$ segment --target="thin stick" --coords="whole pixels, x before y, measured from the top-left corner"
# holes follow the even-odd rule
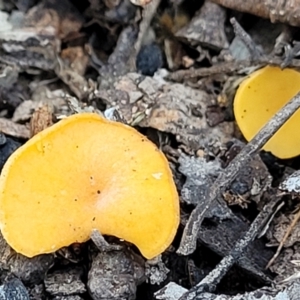
[[[272,215],[275,207],[281,198],[277,196],[277,198],[265,205],[263,209],[252,223],[250,227],[246,233],[241,239],[237,241],[232,249],[228,255],[224,257],[214,270],[212,271],[200,282],[179,298],[179,300],[186,300],[193,299],[197,296],[204,292],[214,292],[217,285],[228,271],[239,258],[243,253],[245,249],[256,237],[260,232],[267,222]]]
[[[230,74],[251,66],[255,66],[255,62],[254,64],[253,61],[249,60],[242,60],[244,61],[239,61],[227,62],[219,63],[210,67],[205,67],[197,69],[180,70],[170,73],[167,77],[168,79],[173,81],[180,82],[188,79],[206,77],[218,74]],[[260,64],[258,66],[262,66],[265,64]]]
[[[291,223],[288,227],[285,233],[285,234],[281,240],[276,252],[269,262],[268,263],[266,267],[267,270],[274,262],[280,253],[280,252],[284,245],[287,239],[296,225],[300,218],[300,210],[299,210],[294,217]]]
[[[279,111],[275,115],[242,150],[232,161],[224,171],[219,176],[211,187],[207,189],[205,200],[198,204],[191,214],[189,219],[185,227],[179,248],[177,251],[178,254],[187,255],[193,253],[196,248],[196,244],[198,232],[207,210],[209,209],[212,204],[222,193],[236,177],[240,169],[250,161],[251,157],[259,151],[264,145],[278,130],[298,109],[300,106],[300,93],[299,93],[294,97]]]
[[[131,70],[134,71],[136,70],[136,65],[135,63],[137,55],[141,48],[143,39],[144,37],[147,33],[153,18],[157,12],[158,7],[160,4],[161,0],[153,0],[145,6],[143,12],[143,18],[139,26],[139,31],[138,36],[133,49],[130,59],[129,58]]]
[[[93,229],[90,236],[91,239],[99,250],[101,251],[99,252],[119,251],[122,250],[122,246],[120,245],[110,244],[106,241],[98,229]]]
[[[245,31],[237,21],[235,18],[231,18],[230,21],[233,27],[236,37],[238,37],[245,45],[249,51],[251,55],[252,60],[259,60],[264,58],[264,53],[257,47],[255,43],[252,39],[250,35]]]
[[[196,69],[180,70],[171,73],[166,77],[170,80],[178,82],[194,78],[198,78],[210,76],[217,74],[221,74],[223,73],[230,74],[249,67],[254,67],[259,68],[268,65],[272,65],[276,66],[281,67],[282,63],[282,59],[278,57],[265,57],[256,60],[245,60],[221,63],[210,67]],[[289,67],[291,68],[300,69],[300,64],[299,59],[292,59],[289,63]]]

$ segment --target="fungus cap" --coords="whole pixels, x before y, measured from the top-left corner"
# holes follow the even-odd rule
[[[75,242],[83,242],[88,240],[93,229],[97,229],[103,234],[112,235],[135,244],[146,258],[152,258],[164,251],[173,240],[179,223],[179,202],[177,192],[167,160],[152,142],[132,128],[120,123],[109,121],[92,112],[69,116],[36,135],[10,156],[2,171],[0,179],[0,222],[2,234],[10,246],[18,252],[29,257],[44,253],[49,253]]]
[[[234,112],[237,123],[243,135],[249,142],[259,131],[274,115],[278,111],[293,97],[300,91],[300,73],[291,69],[281,69],[277,67],[268,66],[254,72],[246,79],[242,82],[237,91],[234,101]],[[263,149],[270,152],[279,158],[284,159],[294,157],[300,154],[300,133],[299,129],[300,119],[300,110],[298,110],[278,131],[265,145]]]

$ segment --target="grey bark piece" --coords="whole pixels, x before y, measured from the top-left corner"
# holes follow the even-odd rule
[[[215,100],[208,94],[201,90],[192,88],[182,84],[167,83],[158,77],[146,77],[136,73],[129,73],[117,79],[113,87],[103,88],[99,89],[95,94],[99,97],[110,107],[116,107],[118,111],[127,123],[133,126],[151,127],[163,132],[168,132],[174,134],[178,142],[182,143],[195,150],[202,149],[208,149],[212,151],[216,149],[231,139],[234,131],[234,127],[232,122],[222,122],[212,127],[208,123],[210,119],[206,115],[207,110],[216,105]],[[221,119],[225,116],[219,112],[215,114]]]
[[[227,255],[234,245],[235,242],[247,232],[249,225],[236,216],[232,212],[223,199],[217,199],[220,201],[215,201],[211,207],[206,213],[205,217],[213,220],[208,227],[203,223],[198,234],[198,240],[219,255],[223,257]],[[204,201],[204,199],[207,187],[211,185],[217,176],[223,171],[218,160],[206,162],[204,158],[189,157],[182,154],[179,159],[180,166],[179,171],[186,176],[186,181],[182,189],[182,200],[190,204],[196,205]],[[258,277],[260,280],[270,282],[266,274],[265,267],[273,254],[272,250],[266,249],[264,243],[259,240],[255,240],[244,252],[242,256],[238,259],[237,264],[243,269]]]
[[[220,282],[224,276],[233,265],[240,258],[247,247],[257,236],[261,231],[272,214],[276,205],[280,199],[278,196],[273,203],[272,201],[265,205],[264,209],[259,213],[243,237],[238,240],[230,251],[228,255],[223,258],[215,268],[214,270],[210,272],[207,276],[198,283],[180,298],[180,300],[190,300],[196,298],[205,292],[205,291],[214,292],[217,286]]]
[[[233,218],[217,223],[213,226],[207,226],[203,225],[199,231],[198,238],[201,242],[206,244],[208,248],[212,250],[223,257],[227,255],[233,247],[234,243],[246,233],[248,226],[245,222],[241,221],[238,217],[234,216]],[[261,280],[268,282],[270,281],[266,272],[265,267],[273,254],[273,251],[265,248],[263,241],[259,240],[254,240],[245,250],[240,258],[238,258],[237,263],[241,268],[252,274]]]
[[[155,299],[162,300],[177,300],[188,290],[173,282],[170,282],[165,286],[154,294],[155,298]]]
[[[0,286],[0,300],[30,300],[29,295],[25,287],[22,282],[18,279],[13,279],[8,282]]]
[[[224,8],[209,1],[205,1],[204,5],[201,8],[195,15],[191,21],[186,26],[179,30],[176,34],[177,37],[183,38],[189,41],[191,45],[199,45],[207,47],[212,49],[217,50],[223,49],[228,47],[228,43],[225,32],[225,28],[224,24],[226,19],[226,12]]]
[[[204,200],[205,195],[207,187],[212,184],[222,170],[220,163],[218,160],[211,161],[207,162],[204,158],[200,157],[191,157],[183,154],[178,159],[179,165],[180,163],[179,171],[187,177],[184,185],[181,192],[182,200],[189,204],[197,205],[200,202]]]
[[[177,251],[178,254],[187,255],[192,253],[196,250],[197,237],[199,229],[207,211],[218,198],[237,176],[241,168],[248,164],[251,159],[259,150],[299,108],[300,106],[300,93],[299,93],[294,97],[283,107],[274,116],[242,150],[231,162],[228,166],[225,171],[220,174],[214,183],[207,192],[206,201],[198,204],[191,214],[187,223],[184,229],[179,249]]]

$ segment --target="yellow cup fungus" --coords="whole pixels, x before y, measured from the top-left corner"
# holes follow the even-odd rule
[[[281,108],[293,97],[300,91],[300,73],[291,69],[281,69],[277,67],[268,66],[252,73],[247,79],[242,82],[237,91],[234,101],[234,112],[237,124],[245,138],[250,141],[259,131],[274,115]],[[291,158],[300,154],[300,111],[297,111],[278,131],[265,145],[263,149],[270,152],[277,157],[283,159]]]
[[[76,242],[83,242],[88,240],[93,229],[97,229],[103,234],[115,236],[135,244],[146,258],[153,258],[165,250],[173,240],[179,223],[179,202],[177,192],[167,160],[154,144],[134,129],[124,124],[109,121],[96,114],[90,113],[82,113],[65,118],[54,125],[37,134],[10,156],[1,173],[0,182],[0,222],[2,234],[10,246],[18,252],[29,257],[44,253],[49,253]]]

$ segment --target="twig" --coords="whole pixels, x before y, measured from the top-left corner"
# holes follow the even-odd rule
[[[117,251],[118,251],[122,250],[122,246],[113,244],[109,244],[104,238],[100,232],[99,230],[93,229],[90,236],[91,239],[99,250],[102,252]]]
[[[237,21],[235,18],[231,18],[230,21],[233,27],[236,37],[237,37],[242,41],[249,51],[252,58],[252,60],[259,60],[263,58],[264,58],[264,53],[257,47],[255,43],[252,39],[250,35],[245,31]]]
[[[227,256],[222,259],[215,269],[211,272],[200,282],[183,295],[179,300],[186,300],[193,299],[200,294],[204,292],[214,292],[218,283],[220,282],[223,277],[238,259],[242,254],[245,249],[256,237],[260,232],[269,219],[272,215],[275,207],[281,198],[277,197],[274,201],[269,202],[258,215],[251,225],[244,237],[237,241],[233,248]]]
[[[133,49],[132,54],[130,58],[130,62],[131,70],[134,71],[136,70],[136,66],[135,61],[136,63],[136,57],[141,48],[143,39],[145,35],[148,31],[150,24],[155,14],[161,1],[162,0],[152,0],[151,2],[144,7],[143,14],[143,18],[139,26],[139,31],[138,36]]]
[[[287,239],[291,233],[298,221],[299,221],[300,217],[300,210],[299,210],[294,217],[291,223],[288,227],[282,239],[281,240],[276,252],[269,262],[268,263],[266,267],[267,270],[274,262],[280,253],[280,252],[284,245]]]
[[[250,52],[251,56],[252,56],[250,60],[235,61],[229,62],[220,63],[207,68],[194,69],[182,70],[176,71],[168,75],[168,79],[179,82],[185,80],[194,78],[211,76],[217,74],[229,74],[250,67],[254,67],[258,68],[267,65],[274,65],[283,68],[287,66],[291,68],[300,68],[300,63],[299,59],[293,59],[295,55],[293,51],[293,56],[282,61],[282,59],[273,55],[268,56],[261,52],[258,48],[255,43],[252,39],[239,24],[233,17],[231,20],[236,36],[240,38]],[[297,51],[298,49],[294,50]]]
[[[205,77],[217,74],[229,73],[233,73],[244,68],[246,68],[255,65],[252,61],[248,60],[243,60],[245,61],[228,62],[220,63],[216,65],[209,67],[197,69],[179,70],[169,74],[167,77],[170,81],[171,80],[178,82],[182,81],[185,79],[189,79],[201,77]]]
[[[240,61],[226,62],[217,64],[219,65],[214,65],[210,67],[205,68],[182,70],[176,71],[168,75],[167,78],[174,81],[179,82],[189,79],[196,78],[206,77],[211,76],[217,74],[221,74],[225,73],[228,74],[236,72],[249,67],[255,67],[259,68],[268,65],[272,65],[276,66],[281,67],[283,62],[281,58],[275,57],[263,57],[256,61],[244,60]],[[300,68],[300,63],[299,59],[294,59],[289,62],[289,68],[293,68],[298,69]]]
[[[279,111],[275,115],[242,150],[232,161],[226,169],[219,176],[211,187],[207,189],[206,194],[205,201],[199,203],[191,214],[189,219],[185,227],[179,248],[176,252],[180,254],[185,255],[193,253],[196,247],[197,235],[202,222],[207,211],[215,200],[220,196],[229,185],[236,177],[240,169],[250,161],[251,157],[261,149],[264,145],[278,130],[298,109],[300,106],[300,93],[299,93],[294,97]]]

